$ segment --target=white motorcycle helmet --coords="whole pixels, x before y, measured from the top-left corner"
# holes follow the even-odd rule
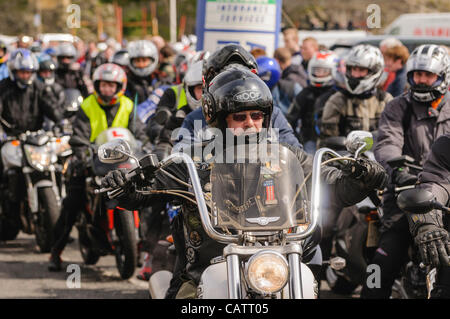
[[[450,84],[450,58],[447,52],[444,48],[437,45],[429,44],[417,47],[412,53],[406,63],[407,80],[410,85],[410,93],[413,99],[419,102],[430,102],[439,98],[448,91]],[[437,75],[438,79],[430,86],[422,84],[416,84],[413,79],[414,71],[425,71],[433,73]]]
[[[345,76],[345,85],[347,90],[351,93],[357,95],[370,91],[380,84],[381,78],[383,74],[384,66],[384,59],[380,50],[372,45],[362,44],[356,46],[351,49],[345,60],[346,71]],[[359,78],[355,78],[351,76],[351,67],[357,67],[366,68],[369,70],[367,75]]]
[[[194,90],[195,86],[203,84],[202,77],[203,61],[201,60],[191,64],[188,69],[184,78],[184,86],[186,94],[187,101],[191,109],[193,110],[201,106],[201,98],[197,100],[195,97]]]
[[[333,75],[337,66],[338,58],[336,54],[332,51],[320,51],[316,53],[308,63],[308,77],[310,84],[316,87],[331,86],[334,82]]]
[[[131,71],[136,75],[140,77],[145,77],[151,75],[155,70],[158,65],[159,61],[159,54],[157,49],[155,45],[151,41],[145,40],[141,40],[137,41],[133,41],[128,44],[127,49],[129,56],[129,63],[128,65]],[[143,68],[138,68],[134,66],[133,60],[139,57],[146,57],[150,58],[151,62],[147,67]]]

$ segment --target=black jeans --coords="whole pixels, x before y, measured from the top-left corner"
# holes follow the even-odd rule
[[[67,182],[66,186],[67,190],[67,194],[62,203],[61,215],[59,217],[54,229],[54,241],[52,249],[52,254],[61,254],[65,247],[68,241],[70,233],[77,219],[78,215],[84,208],[87,201],[85,187],[86,176],[82,174],[77,174],[76,176],[72,176]]]
[[[378,247],[370,264],[375,264],[379,266],[381,278],[379,287],[370,288],[367,281],[372,282],[369,277],[373,274],[368,273],[363,283],[363,288],[361,294],[361,298],[366,299],[387,299],[390,297],[393,284],[403,265],[408,260],[408,251],[409,247],[413,242],[413,240],[409,230],[408,222],[406,216],[402,216],[399,220],[392,224],[392,226],[386,231],[381,234]]]

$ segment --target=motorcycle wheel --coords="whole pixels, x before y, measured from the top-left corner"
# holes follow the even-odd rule
[[[118,211],[115,215],[115,222],[115,228],[119,239],[116,245],[115,250],[116,264],[119,272],[122,279],[128,279],[133,275],[137,266],[137,258],[138,254],[133,212],[129,211]]]
[[[80,252],[83,260],[86,265],[94,265],[99,261],[100,255],[93,249],[93,245],[88,235],[87,230],[87,222],[84,213],[80,214],[79,224],[77,225],[79,237],[78,239]]]
[[[60,213],[60,207],[58,204],[55,193],[51,187],[38,188],[38,197],[39,201],[38,218],[37,224],[35,226],[35,236],[37,244],[39,248],[41,253],[46,253],[50,252],[53,242],[54,228],[59,217]]]

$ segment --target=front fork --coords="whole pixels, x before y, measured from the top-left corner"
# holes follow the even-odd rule
[[[34,184],[32,180],[31,175],[35,170],[30,167],[24,166],[22,170],[25,180],[26,187],[27,191],[28,203],[30,210],[33,215],[37,215],[39,207],[38,188],[43,187],[51,187],[56,197],[58,205],[61,205],[61,199],[58,186],[56,179],[55,170],[52,165],[49,171],[50,173],[50,180],[43,178],[38,181]]]

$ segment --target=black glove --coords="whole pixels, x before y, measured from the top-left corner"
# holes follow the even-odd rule
[[[426,265],[430,265],[433,267],[446,266],[450,266],[449,258],[450,252],[450,243],[448,239],[448,233],[445,229],[438,227],[435,225],[428,225],[430,224],[422,226],[418,229],[418,233],[415,238],[415,242],[418,246],[422,261]]]
[[[417,182],[418,178],[416,175],[410,174],[408,170],[406,169],[401,168],[399,169],[395,169],[392,174],[392,180],[395,185],[399,187],[410,185],[414,185]]]
[[[118,169],[116,170],[110,171],[106,176],[102,178],[101,187],[104,188],[113,188],[115,189],[120,187],[121,188],[125,190],[128,190],[131,185],[131,184],[126,177],[127,170],[123,169]]]
[[[374,161],[367,159],[363,158],[359,158],[355,161],[348,161],[350,162],[341,169],[346,175],[358,180],[360,180],[364,183],[366,188],[371,189],[383,189],[386,187],[388,179],[388,175],[383,167],[378,163]]]

